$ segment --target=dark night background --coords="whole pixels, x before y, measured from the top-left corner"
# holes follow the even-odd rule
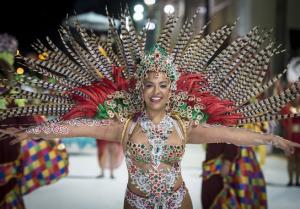
[[[138,2],[144,2],[141,0],[73,0],[49,1],[36,1],[38,0],[23,1],[9,0],[0,6],[0,34],[5,32],[15,36],[18,40],[21,53],[28,53],[33,51],[30,46],[37,38],[43,41],[47,35],[56,43],[58,43],[59,39],[57,31],[60,25],[67,14],[73,15],[75,11],[80,14],[93,11],[99,14],[106,15],[105,8],[107,4],[109,12],[115,17],[119,15],[121,4],[124,8],[127,3],[130,9]],[[290,10],[296,7],[291,6],[287,9],[288,3],[284,2],[281,0],[274,0],[277,9],[274,18],[277,18],[275,24],[270,24],[262,18],[262,13],[266,16],[266,2],[262,7],[263,2],[255,0],[252,6],[258,5],[253,10],[250,18],[253,24],[266,26],[268,28],[275,27],[275,39],[277,43],[283,44],[283,48],[290,49],[289,55],[283,55],[287,58],[278,59],[278,62],[283,64],[277,69],[282,69],[286,64],[289,58],[290,57],[296,55],[297,49],[300,49],[300,30],[297,28],[289,26],[289,15],[291,19],[297,19],[295,12]],[[208,2],[208,0],[182,0],[186,5],[186,13],[194,9],[192,5],[198,5],[200,3]],[[226,20],[226,11],[218,16],[220,24],[224,20]],[[232,13],[239,10],[235,8],[227,13]],[[237,13],[233,15],[235,18],[244,13]],[[170,1],[160,1],[162,4]],[[240,3],[245,1],[236,1]],[[285,5],[284,9],[281,5]],[[159,10],[162,8],[157,8],[155,9]],[[280,19],[286,19],[283,21]],[[217,23],[219,21],[213,21]]]
[[[125,6],[127,1],[113,0],[73,0],[51,1],[19,1],[11,0],[0,6],[0,16],[1,20],[0,27],[0,34],[5,32],[15,36],[19,42],[19,49],[22,51],[30,52],[31,50],[30,44],[38,38],[43,40],[45,36],[49,36],[53,39],[57,39],[58,35],[57,30],[62,21],[66,16],[68,14],[73,15],[75,10],[77,14],[92,11],[105,15],[105,5],[107,5],[108,9],[113,15],[117,15],[120,10],[120,5]],[[130,1],[131,5],[134,1]]]

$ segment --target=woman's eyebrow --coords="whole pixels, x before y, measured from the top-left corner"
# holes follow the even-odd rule
[[[166,81],[160,81],[159,84],[168,84],[170,82]],[[154,82],[147,80],[146,81],[145,79],[144,84],[147,83],[153,84]]]

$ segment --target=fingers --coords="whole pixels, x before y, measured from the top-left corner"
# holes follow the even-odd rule
[[[16,138],[12,140],[11,140],[9,144],[11,145],[15,145],[15,144],[19,143],[25,139]]]
[[[10,138],[15,137],[8,143],[12,145],[13,145],[18,143],[22,141],[22,140],[26,140],[28,138],[26,134],[25,135],[24,131],[16,128],[10,127],[12,128],[2,129],[1,128],[0,133],[5,134],[2,136],[8,135],[10,136],[2,137],[1,136],[0,141],[5,140],[12,139]]]
[[[21,135],[17,137],[12,140],[11,140],[9,144],[12,145],[14,145],[23,141],[31,139],[29,140],[39,140],[42,138],[34,138],[30,137],[30,138],[26,135]]]
[[[0,133],[5,134],[3,135],[7,134],[12,135],[13,133],[13,132],[7,129],[0,129]]]
[[[288,147],[287,150],[284,150],[286,155],[289,156],[293,154],[294,152],[294,148],[292,147]]]
[[[300,144],[293,142],[292,142],[288,140],[284,140],[283,143],[283,149],[284,149],[286,154],[289,156],[294,153],[295,149],[296,148],[300,148]]]
[[[14,137],[9,143],[10,145],[14,145],[18,143],[19,143],[24,140],[28,140],[29,138],[28,134],[23,130],[25,129],[20,129],[12,127],[4,129],[0,129],[0,141],[5,140],[12,139],[10,138]],[[36,140],[32,138],[31,138],[29,139]]]
[[[17,133],[23,131],[23,130],[12,127],[4,129],[0,129],[0,133],[4,134],[3,135],[7,134],[12,136],[16,136]]]
[[[291,145],[292,146],[296,148],[300,148],[300,144],[298,143],[289,141]]]
[[[289,155],[288,156],[294,153],[294,148],[295,150],[294,145],[295,147],[296,143],[291,142],[287,140],[285,141],[283,141],[282,146],[283,150],[284,148],[285,154]]]
[[[1,139],[1,138],[5,136],[7,134],[0,132],[0,141]]]
[[[14,139],[9,143],[14,144],[21,142],[21,141],[29,139],[27,134],[23,131],[18,131],[20,132],[16,133],[16,135],[15,139]]]
[[[7,140],[11,138],[12,137],[16,137],[16,129],[6,128],[8,129],[0,129],[0,141]]]
[[[292,153],[288,152],[289,151],[284,150],[285,155],[287,156],[291,156]]]
[[[293,146],[289,146],[288,149],[288,154],[291,155],[294,153],[294,147]]]
[[[9,128],[6,129],[10,131],[16,132],[20,131],[20,129],[13,127],[11,127]]]
[[[274,145],[284,150],[287,155],[290,155],[294,153],[294,149],[296,148],[300,148],[300,144],[283,138],[279,139],[277,136],[275,140],[274,138]]]

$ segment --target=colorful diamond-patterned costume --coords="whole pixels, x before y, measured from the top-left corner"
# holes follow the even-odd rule
[[[208,144],[206,147],[206,157],[203,163],[202,199],[202,204],[203,208],[267,208],[267,204],[266,183],[260,166],[261,166],[257,159],[253,148],[249,147],[240,147],[230,144]],[[261,124],[247,124],[242,127],[261,132],[264,131]],[[222,170],[226,160],[230,163],[228,174],[223,174]]]
[[[0,164],[0,183],[2,195],[0,204],[1,207],[6,208],[20,209],[24,207],[22,196],[31,192],[42,186],[52,184],[68,174],[68,155],[64,146],[60,140],[47,141],[43,140],[38,141],[32,140],[21,142],[17,153],[18,157],[12,161]],[[34,122],[33,117],[26,117],[28,118],[22,122]],[[9,144],[6,148],[8,152],[16,152],[16,150],[10,149]],[[13,187],[8,186],[15,182],[15,186]]]
[[[219,152],[223,153],[216,158],[203,162],[203,183],[202,187],[208,187],[206,188],[202,188],[202,192],[206,192],[202,196],[203,208],[223,209],[228,208],[237,208],[241,209],[248,208],[267,208],[267,204],[266,183],[259,164],[256,158],[253,148],[247,147],[234,147],[234,145],[217,145],[211,144],[207,146],[212,146],[208,151],[214,149],[215,154]],[[234,158],[230,160],[231,162],[230,170],[228,175],[223,177],[221,174],[222,164],[227,157],[223,157],[226,155],[234,155]],[[231,148],[220,149],[213,146],[231,146]],[[225,151],[231,151],[235,154],[223,152]],[[218,184],[222,184],[219,188]]]
[[[31,140],[27,142],[22,142],[21,147],[20,154],[18,159],[12,162],[0,165],[0,185],[3,185],[15,178],[18,183],[15,189],[12,190],[3,200],[9,205],[13,205],[13,208],[20,208],[17,203],[19,198],[23,195],[27,194],[42,186],[46,185],[51,184],[57,181],[68,174],[68,158],[66,150],[63,145],[60,141],[56,142],[46,141],[39,141],[39,142]]]

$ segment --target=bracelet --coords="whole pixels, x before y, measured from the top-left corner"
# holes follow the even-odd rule
[[[91,127],[95,126],[97,127],[102,126],[106,126],[111,125],[111,120],[102,120],[86,119],[74,119],[72,120],[66,121],[65,123],[72,126],[83,126],[85,125]]]
[[[69,133],[70,129],[66,126],[61,124],[50,124],[46,126],[44,125],[39,126],[26,129],[26,133],[31,134],[35,134],[37,135],[42,133],[49,134],[64,134],[64,135]]]

